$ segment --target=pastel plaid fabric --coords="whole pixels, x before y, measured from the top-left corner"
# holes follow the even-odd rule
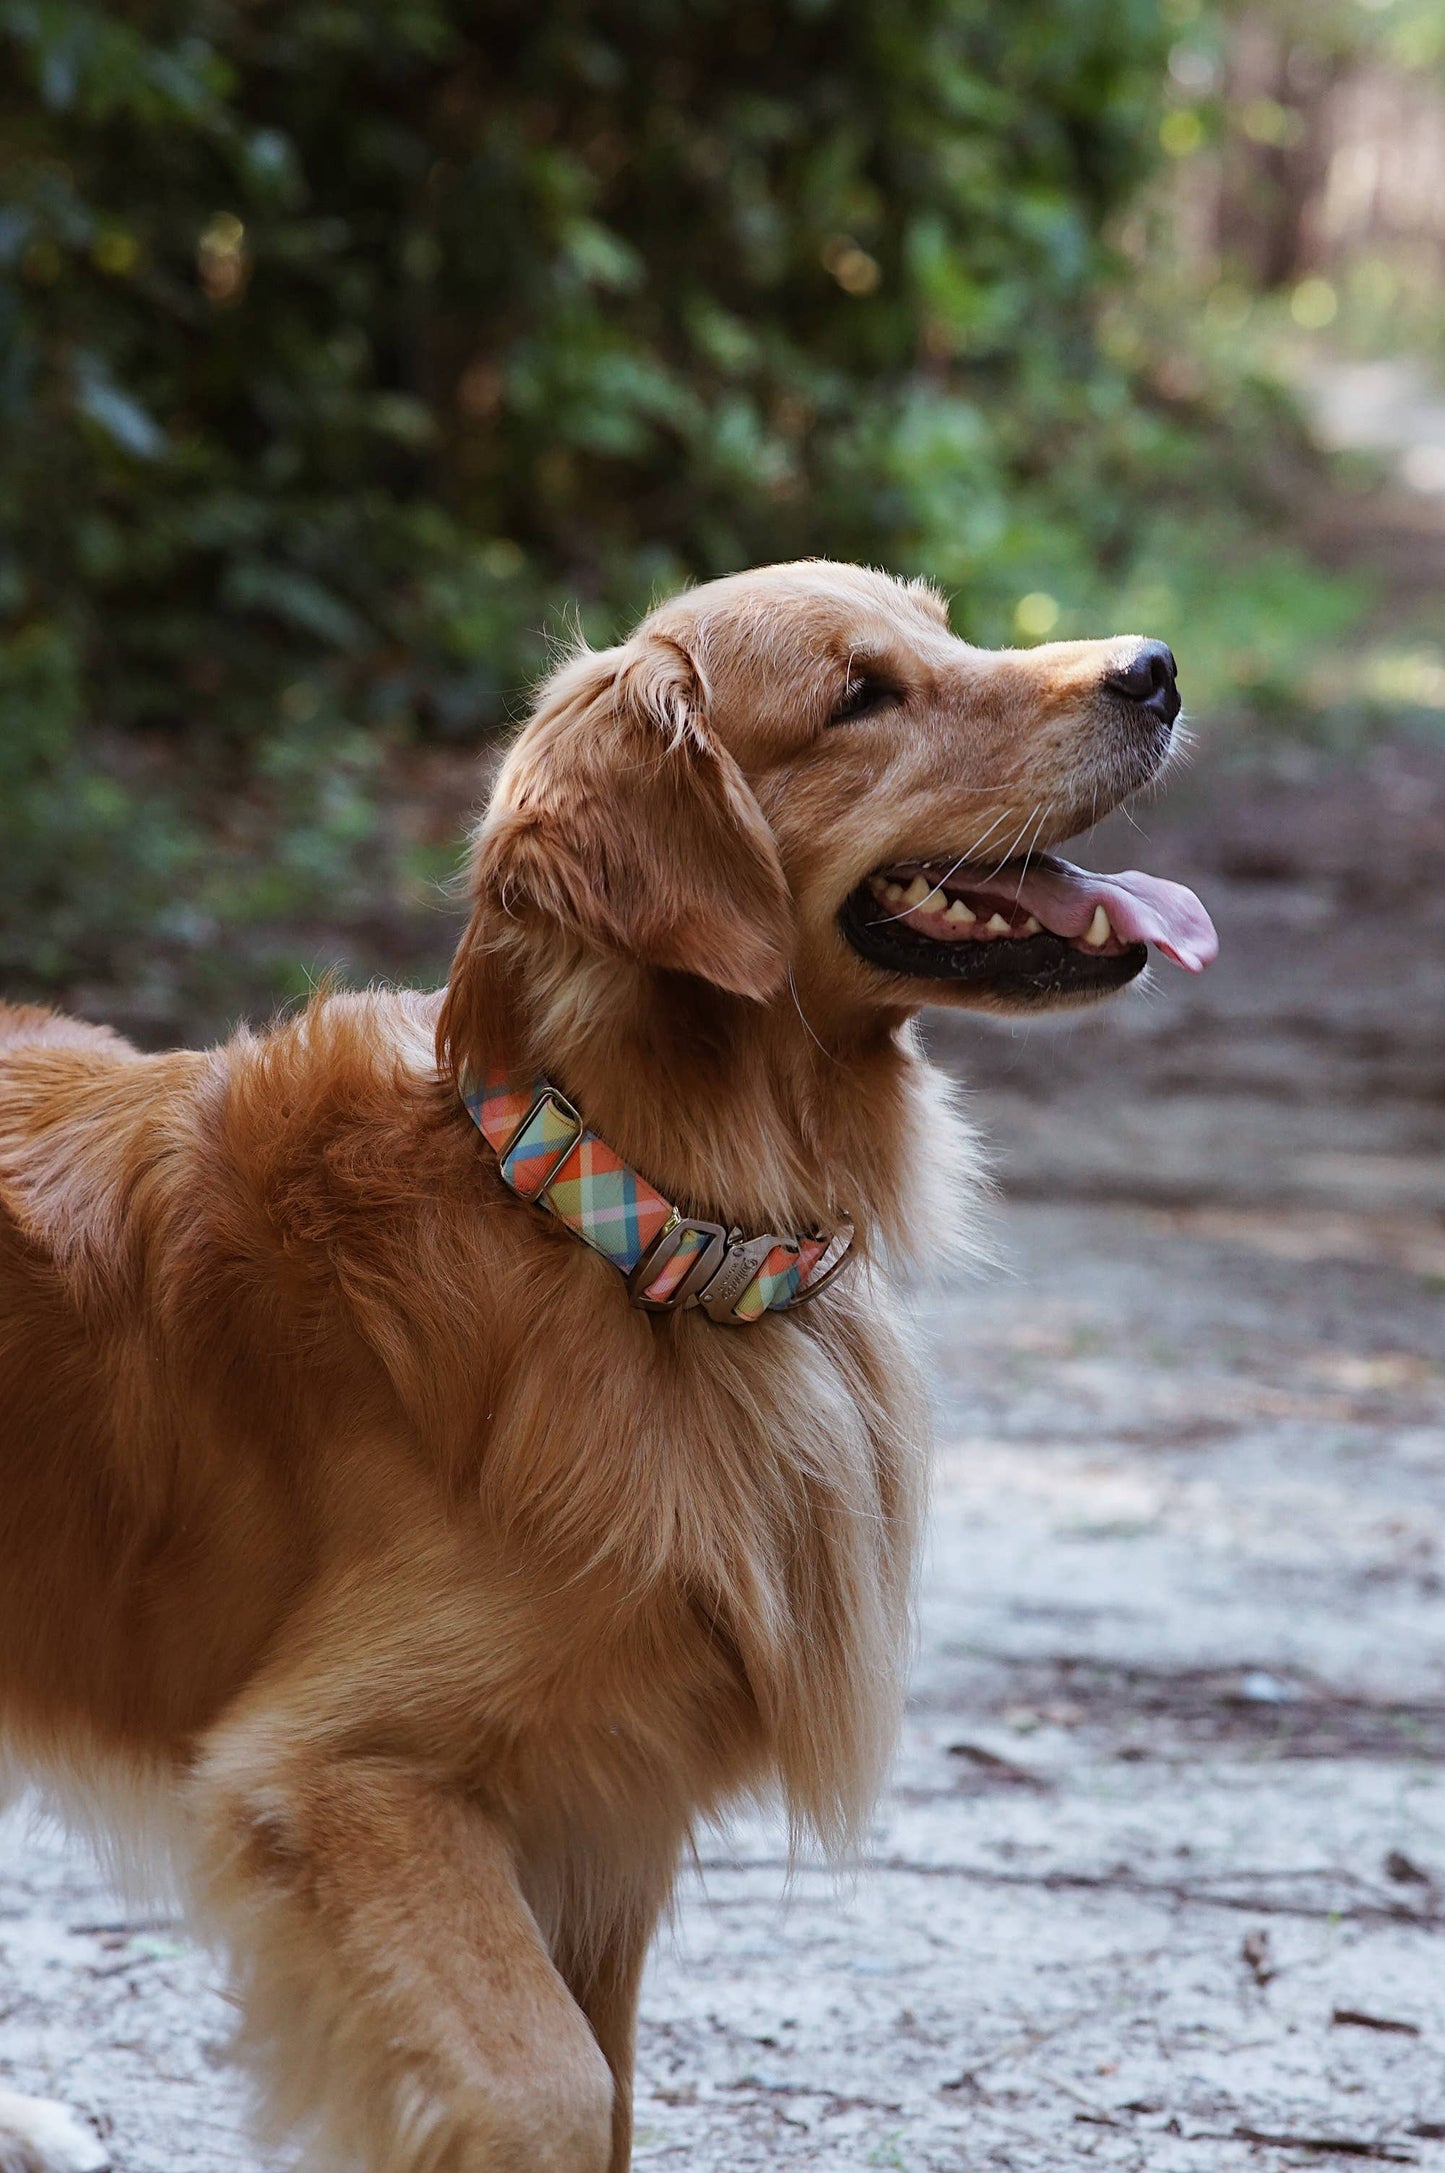
[[[645,1287],[643,1295],[654,1302],[663,1303],[678,1287],[711,1241],[709,1234],[689,1228],[684,1233],[674,1252]]]
[[[629,1167],[596,1134],[585,1130],[566,1156],[547,1188],[546,1205],[576,1234],[626,1272],[631,1270],[674,1213],[671,1203]]]
[[[499,1155],[501,1174],[516,1193],[551,1212],[572,1232],[628,1274],[660,1233],[679,1218],[673,1204],[624,1162],[599,1136],[585,1128],[544,1078],[528,1087],[498,1075],[476,1082],[465,1072],[458,1081],[461,1098],[476,1125]],[[847,1249],[850,1233],[839,1239],[778,1240],[733,1308],[732,1318],[747,1323],[790,1304],[835,1242]],[[708,1233],[686,1225],[672,1254],[657,1270],[640,1295],[661,1304],[677,1291],[711,1240]]]
[[[757,1319],[766,1311],[786,1306],[806,1283],[812,1270],[827,1248],[822,1240],[806,1240],[795,1246],[783,1243],[776,1245],[733,1309],[734,1317],[747,1321]]]
[[[545,1082],[537,1081],[530,1090],[502,1078],[490,1078],[478,1084],[464,1074],[460,1082],[461,1098],[478,1127],[499,1155],[504,1151],[516,1130],[544,1090]]]

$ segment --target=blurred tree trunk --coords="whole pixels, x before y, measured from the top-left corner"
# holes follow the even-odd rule
[[[1312,210],[1326,183],[1333,146],[1333,92],[1346,70],[1341,54],[1325,50],[1290,21],[1256,10],[1242,17],[1231,47],[1226,100],[1232,132],[1221,175],[1217,239],[1221,256],[1241,269],[1251,286],[1270,292],[1291,284],[1310,266]]]

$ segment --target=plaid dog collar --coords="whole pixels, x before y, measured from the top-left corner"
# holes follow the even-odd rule
[[[788,1309],[816,1296],[846,1262],[854,1235],[847,1222],[830,1238],[819,1233],[803,1238],[765,1234],[746,1239],[741,1231],[684,1215],[585,1125],[568,1100],[544,1078],[527,1087],[501,1077],[477,1082],[464,1072],[459,1081],[461,1097],[475,1124],[499,1156],[501,1177],[518,1196],[548,1212],[626,1275],[631,1302],[647,1310],[671,1312],[699,1306],[718,1322],[736,1325],[754,1322],[770,1311]]]

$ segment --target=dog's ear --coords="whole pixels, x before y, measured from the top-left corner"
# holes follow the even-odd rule
[[[766,999],[784,983],[791,926],[791,901],[773,837],[738,765],[707,727],[708,691],[693,661],[670,640],[648,637],[609,653],[584,657],[563,671],[548,690],[534,727],[500,781],[497,799],[478,840],[475,880],[513,913],[530,907],[588,941],[652,966],[690,973],[747,998]]]
[[[766,999],[784,984],[791,924],[791,901],[774,839],[736,762],[707,728],[707,693],[691,660],[673,643],[654,637],[606,654],[581,659],[554,680],[535,725],[500,780],[498,795],[478,841],[474,879],[510,912],[530,909],[552,918],[585,940],[649,965],[690,973],[747,998]]]
[[[457,983],[468,955],[494,948],[501,917],[520,929],[530,917],[553,923],[591,945],[657,968],[689,973],[746,999],[766,1000],[785,983],[792,930],[792,902],[772,833],[736,761],[708,727],[709,696],[701,671],[678,644],[659,636],[643,636],[612,651],[582,654],[549,681],[533,719],[504,767],[472,852],[474,918],[458,957],[444,1017],[456,1024],[465,1001]]]

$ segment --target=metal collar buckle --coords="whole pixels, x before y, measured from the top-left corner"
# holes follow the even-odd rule
[[[741,1230],[735,1226],[728,1234],[724,1256],[706,1286],[697,1292],[698,1302],[711,1319],[726,1325],[744,1325],[734,1309],[777,1245],[778,1239],[771,1234],[745,1239]]]
[[[675,1312],[692,1303],[700,1290],[724,1259],[729,1233],[720,1225],[675,1213],[626,1276],[631,1301],[641,1309],[658,1312]],[[662,1297],[649,1297],[646,1292],[691,1233],[707,1240],[694,1261],[672,1289]]]

